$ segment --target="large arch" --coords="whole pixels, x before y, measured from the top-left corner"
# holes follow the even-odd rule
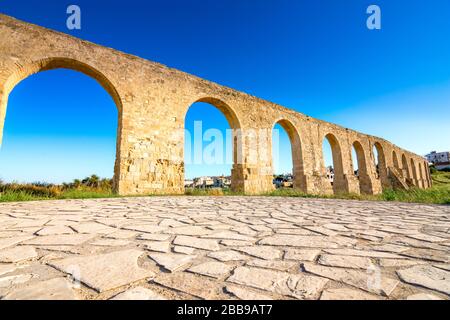
[[[371,194],[372,192],[372,185],[368,171],[366,160],[366,157],[364,149],[362,145],[359,141],[354,141],[353,145],[352,146],[354,149],[356,154],[358,166],[358,176],[360,191],[362,193]]]
[[[294,177],[294,188],[302,191],[307,193],[307,188],[305,179],[304,168],[304,163],[301,139],[298,131],[295,127],[291,121],[284,119],[280,119],[273,125],[273,129],[278,123],[285,130],[288,135],[290,141],[292,153],[292,162],[293,166],[292,173]]]
[[[30,62],[18,66],[6,80],[2,88],[0,88],[0,147],[2,142],[4,125],[7,110],[8,98],[15,86],[28,77],[39,72],[58,69],[67,69],[80,72],[96,80],[108,93],[112,98],[118,110],[118,123],[116,141],[116,158],[114,167],[113,188],[115,192],[118,192],[120,175],[120,154],[122,122],[122,117],[123,105],[119,94],[115,87],[107,77],[95,68],[83,62],[74,59],[61,57],[53,57]]]
[[[342,149],[338,140],[336,136],[331,133],[325,134],[325,136],[323,141],[327,140],[331,147],[333,162],[334,175],[333,184],[333,189],[334,193],[346,192],[347,188],[345,182],[343,163],[342,154]],[[325,162],[323,162],[323,168],[324,172],[326,171]]]
[[[231,172],[231,189],[234,191],[243,191],[243,178],[240,173],[240,166],[242,163],[242,153],[241,149],[242,145],[241,124],[236,113],[230,105],[222,100],[211,96],[205,96],[193,101],[185,111],[184,116],[184,126],[186,126],[186,119],[189,111],[194,104],[199,103],[205,103],[214,107],[224,115],[232,131],[232,140],[231,144],[232,148],[232,156],[233,166]],[[183,181],[185,178],[186,170],[184,161],[183,164]],[[183,158],[185,157],[186,151],[183,146]]]

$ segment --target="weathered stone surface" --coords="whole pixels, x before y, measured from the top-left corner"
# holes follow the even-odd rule
[[[440,269],[434,267],[429,265],[418,265],[420,266],[415,266],[409,269],[396,271],[398,275],[402,281],[406,282],[411,284],[418,285],[450,295],[450,272]]]
[[[196,250],[194,248],[179,246],[174,246],[173,248],[173,252],[178,253],[190,255],[194,254]]]
[[[294,268],[294,267],[298,267],[298,264],[294,262],[290,261],[284,261],[264,260],[255,259],[247,262],[246,265],[249,266],[257,267],[262,268],[271,269],[283,271],[287,271]]]
[[[116,239],[100,239],[90,243],[95,246],[110,247],[114,247],[127,246],[133,243],[131,242],[126,240]]]
[[[304,263],[303,265],[306,271],[310,273],[353,286],[366,291],[378,294],[382,294],[389,296],[399,283],[399,281],[392,279],[382,275],[380,275],[378,279],[377,275],[373,275],[363,271],[347,269],[326,267],[314,265],[310,263]]]
[[[23,288],[15,290],[11,292],[2,298],[4,300],[76,300],[77,298],[72,288],[72,284],[64,278],[54,278],[54,279],[43,281],[29,285]]]
[[[48,246],[52,245],[57,246],[71,246],[80,245],[86,242],[94,237],[93,235],[89,234],[75,234],[71,235],[58,235],[40,236],[24,242],[22,243],[29,245],[35,245],[39,246],[42,245]]]
[[[209,253],[208,256],[217,260],[225,262],[232,261],[244,261],[249,259],[250,257],[244,255],[235,251],[231,250],[224,250],[226,251],[213,252]]]
[[[202,278],[192,274],[184,272],[180,272],[175,274],[171,277],[161,274],[159,276],[152,280],[155,283],[168,288],[186,293],[192,296],[204,299],[212,299],[217,298],[217,284],[213,281],[206,278]]]
[[[320,299],[323,300],[379,300],[380,298],[374,295],[369,294],[363,291],[347,288],[341,288],[339,289],[328,289],[323,292]]]
[[[38,254],[34,247],[26,246],[17,246],[17,247],[6,249],[0,251],[0,262],[5,263],[12,263],[21,262],[21,261],[33,259],[38,257]]]
[[[320,250],[297,249],[289,249],[285,251],[284,259],[286,260],[290,260],[309,261],[314,261],[319,254]]]
[[[23,242],[25,241],[33,238],[33,236],[13,236],[15,237],[7,238],[1,238],[0,241],[0,250],[10,247]]]
[[[36,235],[42,236],[49,235],[56,235],[67,234],[71,234],[75,233],[74,230],[66,226],[63,226],[60,225],[56,226],[51,226],[45,227],[40,230],[37,233],[36,231]]]
[[[421,293],[417,294],[411,295],[407,297],[407,300],[445,300],[437,296],[430,294],[424,293]]]
[[[15,275],[7,277],[4,277],[0,278],[0,288],[9,287],[15,285],[21,284],[29,281],[34,276],[31,274],[23,274],[19,275]]]
[[[2,265],[0,263],[0,276],[8,273],[12,272],[17,269],[17,266],[16,266],[12,264],[8,264]]]
[[[282,246],[299,247],[322,248],[338,248],[337,244],[332,242],[328,237],[322,236],[307,236],[285,235],[275,235],[263,239],[258,242],[258,244],[265,245]]]
[[[123,292],[117,295],[110,299],[111,300],[162,300],[166,300],[166,298],[160,295],[149,289],[142,287],[136,287]]]
[[[310,299],[318,295],[328,281],[329,280],[323,278],[301,274],[294,274],[254,268],[238,267],[227,280],[229,282],[251,287],[283,295],[290,296],[300,299]]]
[[[199,265],[193,266],[188,269],[190,272],[215,278],[220,278],[229,274],[233,267],[230,266],[220,262],[206,262]]]
[[[176,245],[184,246],[189,247],[211,251],[216,251],[220,250],[220,247],[217,240],[203,239],[194,237],[186,236],[178,236],[174,239],[173,243]]]
[[[155,261],[159,265],[163,267],[167,270],[171,272],[175,272],[181,269],[188,267],[191,263],[195,256],[176,254],[154,253],[148,256]]]
[[[282,251],[270,247],[258,246],[253,246],[249,247],[239,247],[235,249],[234,250],[242,252],[252,256],[255,257],[267,260],[273,260],[278,259],[281,257]]]
[[[369,268],[372,264],[371,260],[367,258],[363,257],[351,256],[347,256],[329,255],[321,254],[318,260],[318,263],[325,266],[337,267],[348,268],[361,269],[365,269]]]
[[[149,241],[144,243],[144,248],[151,251],[161,252],[165,253],[170,251],[170,242]]]
[[[137,238],[138,240],[142,240],[159,241],[166,241],[170,239],[171,237],[171,235],[163,234],[153,234],[143,233],[145,234],[138,235]]]
[[[385,252],[373,251],[369,251],[350,249],[325,249],[324,251],[327,253],[336,255],[364,257],[379,258],[403,259],[407,259],[405,257],[395,254]]]
[[[246,289],[231,285],[227,285],[225,288],[226,292],[228,292],[232,294],[238,298],[242,300],[273,300],[270,296],[262,294]]]
[[[132,249],[130,250],[119,251],[106,254],[84,257],[67,258],[62,260],[49,262],[48,264],[64,272],[72,275],[72,277],[98,292],[102,292],[119,287],[144,279],[152,277],[154,274],[153,272],[139,267],[137,263],[138,258],[144,253],[139,250]]]

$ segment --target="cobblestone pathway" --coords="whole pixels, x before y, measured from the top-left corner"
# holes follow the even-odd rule
[[[291,198],[233,197],[152,197],[102,200],[78,200],[0,204],[0,296],[4,299],[289,299],[448,299],[450,295],[450,206],[440,206]]]

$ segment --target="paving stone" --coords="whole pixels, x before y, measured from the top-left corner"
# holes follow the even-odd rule
[[[139,250],[131,249],[104,254],[84,257],[79,257],[69,258],[47,263],[59,270],[72,275],[72,277],[98,292],[102,292],[126,285],[144,279],[152,277],[155,274],[151,271],[138,267],[138,258],[144,253]]]
[[[319,254],[320,254],[320,250],[297,249],[296,249],[289,249],[285,251],[284,259],[287,260],[310,261],[314,261]]]
[[[48,246],[54,245],[55,246],[73,246],[80,245],[94,238],[95,236],[88,234],[74,234],[72,235],[54,235],[34,237],[33,239],[29,240],[23,242],[23,244],[41,246],[41,245]]]
[[[304,263],[303,265],[305,270],[310,273],[347,284],[369,292],[389,296],[399,283],[399,281],[389,278],[381,274],[379,276],[367,272],[350,269],[327,267],[315,265],[311,263]]]
[[[127,246],[133,243],[131,242],[126,240],[116,239],[100,239],[91,243],[91,245],[97,246],[108,247],[114,247]]]
[[[30,239],[35,238],[32,236],[15,236],[17,237],[9,238],[1,238],[0,241],[0,250],[10,247],[23,242]]]
[[[244,255],[235,251],[231,250],[224,250],[226,251],[212,252],[207,255],[207,256],[223,262],[236,261],[244,261],[249,259],[250,257]]]
[[[380,297],[370,294],[366,293],[366,292],[349,288],[341,288],[337,289],[328,289],[324,291],[323,292],[321,296],[320,300],[380,300]]]
[[[7,277],[4,277],[0,278],[0,288],[10,287],[16,285],[17,285],[28,282],[34,276],[31,274],[23,274],[19,275],[15,275]]]
[[[349,268],[360,269],[365,269],[369,268],[372,264],[371,260],[367,258],[363,257],[353,256],[345,256],[331,255],[321,254],[317,262],[321,265],[335,267]]]
[[[179,246],[174,246],[173,248],[173,252],[178,253],[189,255],[190,255],[194,254],[196,250],[194,248]]]
[[[144,248],[147,250],[166,253],[170,251],[170,242],[151,241],[149,241],[144,243]]]
[[[130,230],[139,232],[150,233],[159,233],[166,230],[167,228],[155,225],[128,225],[126,226],[122,226],[122,229],[126,230]]]
[[[182,227],[179,227],[167,229],[165,232],[166,233],[178,235],[193,236],[202,236],[211,234],[213,231],[203,227],[195,226],[186,226]]]
[[[86,223],[76,224],[69,226],[77,232],[83,234],[106,234],[111,233],[117,231],[117,229],[98,223],[94,222],[90,223]]]
[[[407,300],[445,300],[437,296],[430,294],[424,293],[421,293],[417,294],[411,295],[407,297]]]
[[[412,284],[421,286],[444,293],[450,296],[450,272],[445,270],[439,269],[429,265],[418,265],[420,266],[415,266],[409,269],[401,270],[397,271],[398,276],[400,277],[402,281]]]
[[[118,230],[120,231],[116,231],[107,235],[105,235],[105,238],[117,239],[122,240],[134,238],[137,236],[137,232],[130,231],[124,230]]]
[[[5,263],[15,263],[27,260],[33,259],[38,257],[38,254],[34,248],[29,246],[19,246],[11,248],[0,251],[0,262]]]
[[[162,274],[159,275],[151,281],[157,284],[177,291],[183,292],[195,297],[203,299],[217,299],[218,292],[217,287],[218,287],[217,283],[207,278],[203,278],[196,275],[184,272],[172,274],[170,276]]]
[[[338,246],[337,244],[330,241],[329,237],[321,236],[313,236],[279,235],[275,235],[273,236],[267,237],[259,241],[258,244],[263,245],[283,246],[296,247],[324,248],[337,248]]]
[[[421,233],[417,234],[411,234],[405,235],[408,237],[413,239],[420,240],[428,242],[442,242],[447,240],[447,239],[439,237],[436,237],[434,236]]]
[[[171,272],[175,272],[181,269],[188,267],[196,257],[194,256],[180,254],[166,253],[153,253],[148,256],[155,261],[159,265],[163,267],[167,270]]]
[[[259,268],[238,267],[226,281],[271,292],[300,299],[311,299],[318,295],[329,280],[323,278],[301,274],[292,274],[270,270],[258,269]]]
[[[250,290],[231,285],[227,285],[225,288],[225,291],[232,294],[241,300],[270,300],[274,300],[268,295],[266,295],[254,292]]]
[[[220,247],[217,240],[205,239],[187,236],[176,236],[176,237],[173,242],[173,244],[183,246],[206,250],[211,251],[216,251],[220,250]]]
[[[171,235],[163,234],[153,234],[145,233],[137,236],[137,239],[140,240],[160,241],[165,241],[169,240],[172,236]]]
[[[267,260],[271,260],[280,259],[283,251],[269,247],[259,246],[250,246],[248,247],[239,247],[234,249],[234,250],[245,253],[254,257],[255,257]]]
[[[202,275],[203,275],[215,278],[220,278],[229,274],[233,267],[223,263],[211,261],[212,262],[206,262],[199,265],[193,266],[188,269],[188,271]]]
[[[426,264],[426,262],[425,261],[415,260],[407,260],[389,259],[380,259],[380,266],[385,267],[394,267],[398,268],[414,266],[415,265]]]
[[[110,299],[111,300],[162,300],[166,300],[166,298],[160,295],[149,289],[142,287],[136,287],[123,292],[117,295]]]
[[[331,254],[337,255],[354,256],[364,257],[379,258],[405,259],[407,259],[404,257],[396,254],[384,252],[376,251],[354,250],[356,249],[324,249],[325,252]]]
[[[256,239],[255,238],[239,234],[239,233],[228,231],[221,231],[223,232],[219,232],[207,235],[201,236],[203,238],[217,239],[226,240],[231,240],[250,241],[256,241]]]
[[[234,247],[249,246],[253,245],[253,243],[249,241],[230,240],[229,240],[222,240],[221,239],[220,244],[224,245],[228,247]]]
[[[249,266],[257,267],[261,268],[272,269],[282,271],[287,271],[294,268],[299,266],[296,262],[289,261],[285,261],[263,260],[255,259],[247,262],[246,265]]]
[[[75,233],[74,230],[66,226],[59,225],[57,226],[51,226],[45,227],[36,232],[36,235],[42,236],[49,235],[54,235],[69,234],[73,234]]]
[[[0,276],[9,273],[14,272],[18,267],[16,265],[12,264],[0,264]]]
[[[77,298],[72,288],[72,284],[65,278],[56,278],[44,281],[41,281],[13,291],[1,298],[4,300],[76,300]]]

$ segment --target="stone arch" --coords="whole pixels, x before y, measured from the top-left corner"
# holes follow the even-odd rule
[[[387,170],[386,159],[383,147],[382,146],[379,142],[375,142],[374,145],[374,149],[375,147],[377,151],[378,161],[378,168],[376,167],[375,169],[377,173],[379,178],[381,181],[383,186],[388,187],[389,183],[388,179]]]
[[[340,144],[336,136],[331,133],[329,133],[324,136],[324,140],[326,139],[329,143],[331,147],[333,161],[334,177],[333,185],[333,189],[335,193],[346,192],[347,190],[344,173],[342,154],[342,149]],[[325,162],[323,162],[324,171],[325,169]]]
[[[235,191],[242,191],[242,184],[243,178],[241,174],[240,166],[242,163],[242,147],[243,139],[241,131],[241,123],[234,109],[227,103],[220,99],[210,96],[206,96],[194,100],[186,109],[184,113],[184,126],[186,123],[186,118],[190,108],[196,103],[206,103],[214,107],[224,115],[232,131],[232,138],[233,166],[231,174],[231,188]],[[183,180],[185,173],[185,165],[183,161]],[[183,145],[183,159],[185,151]]]
[[[292,158],[293,168],[292,172],[294,177],[294,188],[307,192],[307,188],[305,179],[303,154],[301,138],[298,131],[291,121],[284,119],[278,119],[272,127],[273,129],[278,123],[287,133],[291,144],[292,152]]]
[[[401,174],[401,169],[398,158],[397,154],[395,150],[393,150],[392,153],[392,157],[393,167],[399,171]]]
[[[360,192],[368,194],[372,193],[372,185],[368,171],[366,160],[366,154],[364,150],[363,145],[358,141],[354,141],[353,145],[352,146],[354,149],[356,153],[358,166],[358,176],[359,182]]]
[[[414,184],[415,185],[417,186],[418,182],[417,168],[415,162],[413,158],[411,158],[410,161],[412,176]]]
[[[423,171],[422,164],[419,160],[418,167],[419,165],[419,185],[420,183],[423,188],[424,186],[424,182]]]
[[[86,63],[74,59],[62,57],[53,57],[22,64],[16,64],[17,67],[6,80],[4,84],[0,89],[0,147],[2,142],[4,125],[7,110],[8,98],[15,86],[28,77],[39,72],[60,69],[67,69],[80,72],[96,80],[108,93],[112,98],[118,110],[118,125],[116,139],[116,156],[114,169],[113,186],[115,192],[118,192],[120,175],[120,151],[122,131],[122,116],[123,106],[121,98],[115,87],[109,79],[100,71]]]
[[[402,165],[404,178],[411,179],[411,176],[409,167],[406,156],[404,153],[402,156]]]

